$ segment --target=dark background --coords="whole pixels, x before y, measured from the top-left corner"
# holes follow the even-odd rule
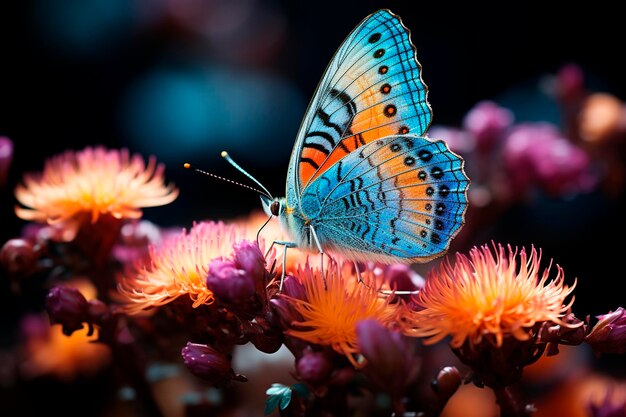
[[[2,190],[0,236],[5,240],[18,234],[24,223],[15,219],[13,189],[26,171],[40,171],[46,158],[69,149],[101,144],[115,148],[126,147],[147,157],[152,154],[167,165],[166,177],[180,188],[180,198],[166,207],[146,209],[145,217],[163,226],[189,226],[194,220],[236,217],[258,207],[258,197],[246,190],[183,170],[182,163],[188,161],[214,173],[246,182],[244,178],[218,157],[224,148],[276,195],[284,194],[284,179],[293,141],[308,102],[332,54],[351,30],[366,16],[384,6],[399,14],[412,33],[434,111],[434,124],[459,126],[465,113],[479,100],[504,98],[516,89],[535,84],[567,63],[580,64],[593,87],[626,99],[626,64],[623,55],[621,13],[602,1],[579,8],[570,3],[548,9],[540,2],[451,4],[447,2],[314,1],[308,2],[245,0],[229,1],[134,0],[39,0],[0,2],[0,133],[15,141],[15,157],[8,181]],[[623,279],[623,197],[597,203],[593,194],[568,201],[546,200],[540,205],[513,209],[475,239],[478,244],[493,238],[504,243],[542,247],[545,255],[563,266],[569,279],[579,277],[579,315],[598,314],[625,304],[618,286]],[[185,4],[195,4],[197,12],[179,12]],[[519,102],[520,109],[532,104]]]

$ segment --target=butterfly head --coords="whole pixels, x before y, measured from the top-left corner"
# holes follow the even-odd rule
[[[260,196],[263,208],[265,212],[268,216],[273,216],[280,217],[285,212],[286,202],[284,198],[271,198],[264,195]]]

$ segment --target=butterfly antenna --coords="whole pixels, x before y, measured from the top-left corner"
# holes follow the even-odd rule
[[[193,170],[197,172],[217,179],[236,185],[249,189],[263,195],[267,195],[269,194],[263,186],[264,191],[258,189],[226,178],[216,175],[198,168],[194,167],[188,163],[184,163],[184,168]],[[272,199],[271,195],[268,196]]]
[[[233,160],[226,151],[222,151],[221,156],[228,162],[238,170],[254,182],[263,190],[265,195],[271,199],[273,199],[273,196],[271,194],[259,181],[246,171]]]

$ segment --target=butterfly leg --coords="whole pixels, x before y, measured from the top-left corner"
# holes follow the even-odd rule
[[[324,273],[324,252],[322,247],[320,243],[314,228],[312,225],[309,225],[310,231],[311,231],[311,235],[320,253],[321,261],[320,265],[321,270],[321,274],[324,286],[324,289],[327,289],[326,277]]]
[[[366,286],[366,287],[374,290],[376,289],[372,287],[365,282],[362,277],[360,272],[359,267],[356,261],[353,261],[357,277],[358,283],[358,284]],[[381,290],[376,290],[379,292],[384,292]]]
[[[266,258],[269,251],[275,244],[284,246],[283,257],[281,277],[279,288],[279,293],[282,292],[283,285],[286,272],[287,250],[289,248],[293,248],[297,247],[296,243],[287,241],[273,241],[271,246],[266,255]]]

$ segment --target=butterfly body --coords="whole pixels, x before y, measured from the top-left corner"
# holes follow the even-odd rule
[[[278,217],[283,227],[300,249],[337,253],[348,259],[360,261],[369,260],[384,262],[423,262],[443,254],[463,224],[469,180],[463,171],[463,160],[451,151],[443,141],[425,137],[432,115],[427,99],[427,89],[421,78],[421,67],[416,58],[409,32],[397,16],[387,10],[381,10],[366,18],[346,39],[331,61],[310,104],[297,137],[288,170],[285,198],[272,200],[262,196],[263,204],[267,212]]]

